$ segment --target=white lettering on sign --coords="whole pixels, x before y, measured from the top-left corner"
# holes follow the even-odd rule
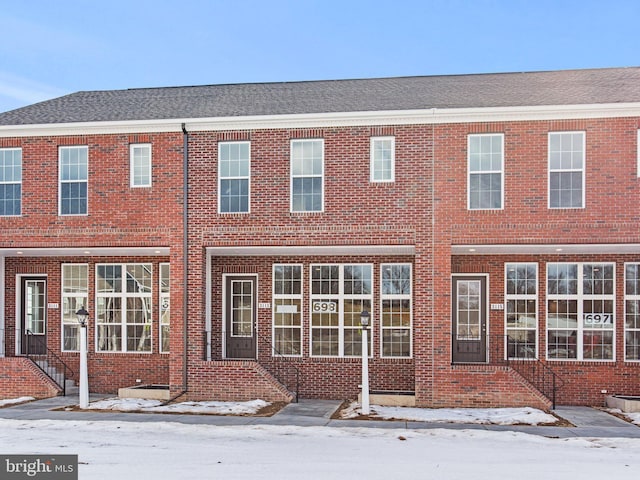
[[[588,313],[583,315],[583,320],[585,325],[609,325],[613,324],[613,315],[608,313]]]
[[[312,305],[312,311],[315,313],[337,313],[337,303],[328,301],[315,301]]]

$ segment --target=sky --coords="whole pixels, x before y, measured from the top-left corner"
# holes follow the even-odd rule
[[[639,0],[399,0],[388,2],[376,0],[112,0],[101,2],[91,0],[0,0],[0,112],[82,90],[105,90],[148,87],[428,75],[482,73],[636,66],[640,66],[640,37],[637,25],[640,14]]]

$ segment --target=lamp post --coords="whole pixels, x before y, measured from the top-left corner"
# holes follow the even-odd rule
[[[370,317],[370,313],[366,310],[361,311],[362,341],[362,363],[361,408],[361,413],[364,415],[370,415],[369,390],[368,354],[368,328]]]
[[[88,408],[89,402],[88,374],[87,361],[87,321],[89,314],[82,305],[76,313],[77,319],[80,326],[80,362],[79,385],[79,405],[82,410]]]

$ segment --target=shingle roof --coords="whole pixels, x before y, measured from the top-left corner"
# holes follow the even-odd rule
[[[208,118],[264,115],[425,109],[432,108],[456,108],[567,105],[640,102],[640,67],[513,73],[383,78],[366,79],[217,85],[134,89],[105,91],[82,91],[0,114],[0,125],[48,124],[78,122]]]

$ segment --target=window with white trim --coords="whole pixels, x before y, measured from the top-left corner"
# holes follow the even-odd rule
[[[630,361],[636,361],[640,360],[640,263],[627,263],[625,266],[625,360]]]
[[[87,206],[88,200],[88,146],[67,146],[63,147],[59,147],[59,215],[86,215],[88,212]]]
[[[19,148],[4,148],[0,150],[0,216],[17,216],[21,215],[21,197],[22,175],[22,150]]]
[[[538,297],[537,293],[538,287],[537,279],[538,275],[538,263],[506,263],[505,268],[506,332],[507,338],[507,358],[537,358],[537,327],[538,323],[537,306]]]
[[[62,264],[62,312],[61,316],[62,328],[62,351],[78,351],[80,330],[76,312],[82,308],[88,309],[88,264]]]
[[[152,149],[151,144],[130,144],[130,187],[151,187],[152,183]]]
[[[291,140],[291,212],[323,212],[324,204],[323,186],[324,180],[324,141],[320,138],[310,140]]]
[[[412,268],[411,264],[381,264],[381,319],[382,349],[381,356],[386,357],[410,357],[412,350]]]
[[[475,134],[468,136],[468,206],[469,210],[492,209],[503,209],[503,194],[504,134]]]
[[[303,302],[302,279],[303,265],[273,264],[273,346],[275,355],[292,356],[302,356],[302,306]]]
[[[583,208],[585,195],[585,132],[549,132],[548,137],[549,201],[549,208]]]
[[[372,137],[370,141],[370,182],[393,182],[395,175],[395,137]]]
[[[159,268],[160,272],[159,281],[160,319],[159,320],[160,326],[159,330],[160,334],[160,353],[170,353],[170,263],[160,263]]]
[[[548,263],[547,268],[547,359],[599,360],[614,360],[615,313],[614,263]]]
[[[372,306],[373,293],[372,284],[372,265],[366,264],[356,264],[352,265],[311,265],[311,293],[310,297],[311,323],[311,356],[326,356],[347,357],[360,356],[362,352],[362,336],[360,321],[362,311],[367,309],[373,319]],[[368,351],[371,352],[371,339],[373,335],[370,328]]]
[[[152,264],[97,264],[96,269],[96,322],[97,330],[96,334],[97,350],[107,352],[151,352],[152,338],[151,330],[152,324]]]
[[[249,212],[250,204],[250,142],[246,141],[240,142],[221,142],[218,146],[219,166],[218,164],[219,178],[219,213],[245,213]]]

